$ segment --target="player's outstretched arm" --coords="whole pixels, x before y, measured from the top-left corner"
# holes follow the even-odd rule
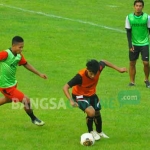
[[[42,78],[47,79],[47,76],[46,75],[41,73],[37,70],[31,65],[28,63],[23,66],[28,70],[41,77]]]
[[[105,60],[102,60],[106,65],[107,66],[111,68],[116,70],[121,73],[127,72],[127,68],[126,67],[122,67],[120,68],[117,66]]]

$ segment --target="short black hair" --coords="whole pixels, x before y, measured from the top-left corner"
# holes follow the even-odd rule
[[[23,38],[19,36],[14,36],[16,37],[13,37],[12,41],[12,45],[15,44],[19,43],[24,42]]]
[[[136,0],[134,1],[134,5],[135,7],[136,3],[142,3],[142,4],[144,8],[144,1],[142,0]]]
[[[95,74],[98,72],[99,68],[99,62],[97,60],[93,59],[89,60],[88,60],[86,64],[88,70]]]

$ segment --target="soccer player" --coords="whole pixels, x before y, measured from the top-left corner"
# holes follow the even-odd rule
[[[139,57],[139,54],[141,54],[144,67],[145,81],[144,81],[146,85],[147,88],[150,88],[149,75],[149,42],[150,24],[150,16],[142,11],[144,7],[144,1],[142,0],[135,0],[134,3],[134,13],[129,14],[126,18],[125,25],[126,30],[127,34],[128,43],[129,49],[129,58],[130,62],[129,69],[130,81],[129,86],[135,86],[136,65],[136,62]]]
[[[99,62],[93,58],[86,63],[86,68],[83,69],[78,72],[68,83],[64,85],[63,89],[64,93],[70,102],[71,105],[75,107],[77,106],[78,107],[87,114],[86,119],[86,120],[88,131],[88,132],[92,134],[95,140],[99,140],[101,136],[102,137],[105,138],[110,138],[103,132],[102,131],[102,123],[101,112],[100,114],[101,107],[99,99],[96,93],[96,87],[101,73],[105,66],[107,66],[116,70],[121,73],[127,72],[127,69],[125,68],[120,68],[105,60]],[[96,131],[94,130],[93,129],[93,120],[94,122],[96,127]],[[69,91],[70,88],[72,88],[72,97]]]
[[[24,45],[24,41],[22,37],[18,36],[15,36],[12,40],[12,47],[6,50],[1,51],[0,54],[0,92],[5,96],[1,98],[0,99],[0,105],[1,105],[12,102],[12,101],[16,102],[20,102],[24,104],[24,109],[31,119],[32,123],[33,123],[36,125],[40,126],[44,125],[44,122],[38,119],[34,114],[32,109],[31,108],[30,99],[23,93],[17,89],[17,81],[15,76],[16,74],[17,67],[18,65],[22,65],[27,69],[35,74],[36,74],[42,78],[46,79],[48,77],[36,70],[33,66],[29,64],[21,53],[23,49]]]

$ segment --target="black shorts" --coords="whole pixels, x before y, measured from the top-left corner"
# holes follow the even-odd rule
[[[134,52],[129,51],[129,59],[130,61],[134,61],[138,59],[139,58],[139,54],[141,53],[141,57],[143,61],[149,61],[149,45],[144,45],[146,46],[134,46]]]
[[[75,102],[76,101],[78,104],[80,109],[84,111],[85,111],[86,108],[90,106],[92,106],[95,110],[96,111],[102,110],[101,109],[101,107],[98,96],[96,94],[89,97],[83,96],[84,95],[77,96],[72,94],[72,96]]]

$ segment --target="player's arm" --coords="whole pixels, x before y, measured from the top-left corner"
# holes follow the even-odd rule
[[[107,66],[121,73],[127,72],[127,68],[125,67],[121,67],[121,68],[111,63],[106,60],[102,60],[105,64]]]
[[[128,21],[128,17],[127,15],[125,22],[125,26],[127,37],[129,50],[133,52],[134,50],[134,46],[133,48],[131,37],[132,37],[131,32],[132,31],[129,20]]]
[[[67,98],[72,106],[74,107],[77,106],[77,105],[72,98],[70,93],[69,90],[71,88],[68,84],[68,83],[64,85],[63,90],[64,93]]]
[[[64,85],[63,90],[64,93],[67,98],[70,102],[70,104],[74,107],[78,106],[79,105],[75,102],[74,101],[72,98],[72,97],[69,90],[70,88],[78,84],[81,84],[82,83],[82,79],[80,75],[78,74],[73,78],[69,81],[69,82]]]
[[[41,73],[30,64],[28,63],[27,62],[24,66],[26,69],[41,77],[42,78],[47,79],[47,76],[46,75]]]
[[[132,45],[131,34],[131,29],[126,29],[127,36],[128,44],[129,49],[132,49]]]
[[[37,70],[30,64],[28,63],[22,54],[21,55],[21,60],[19,61],[19,65],[22,65],[28,70],[41,77],[42,78],[47,79],[47,76],[46,75],[41,73]]]

